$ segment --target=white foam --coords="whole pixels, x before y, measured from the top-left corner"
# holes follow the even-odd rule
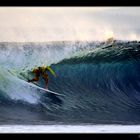
[[[13,43],[5,43],[2,44],[0,44],[1,55],[0,56],[0,65],[2,65],[6,68],[13,69],[17,69],[21,70],[25,69],[27,70],[32,68],[37,65],[50,65],[54,63],[56,63],[64,59],[65,58],[69,58],[73,53],[75,49],[75,44],[59,43],[58,44],[52,43]],[[64,47],[68,45],[70,47]],[[3,48],[3,44],[6,46],[4,47]],[[18,57],[17,55],[18,53]]]
[[[35,88],[31,88],[30,85],[26,84],[27,83],[23,81],[12,75],[6,71],[3,71],[1,68],[0,75],[1,80],[0,85],[1,92],[2,90],[4,94],[8,95],[11,99],[15,100],[19,100],[24,101],[29,103],[34,104],[38,103],[38,97],[39,97],[36,93],[35,95],[36,90]]]
[[[0,128],[0,133],[140,133],[140,125],[1,125]]]

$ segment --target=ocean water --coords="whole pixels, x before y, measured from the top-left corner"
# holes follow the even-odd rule
[[[127,125],[131,125],[130,128],[134,128],[134,124],[139,132],[140,116],[140,42],[136,41],[120,41],[118,40],[112,44],[106,44],[103,42],[65,42],[49,42],[39,43],[35,42],[19,43],[14,42],[10,43],[6,42],[0,43],[0,129],[11,130],[10,126],[25,130],[26,130],[25,124],[29,128],[36,124],[36,128],[41,127],[45,127],[39,130],[51,128],[56,127],[64,128],[63,125],[67,125],[72,131],[75,130],[75,125],[81,129],[88,124],[87,129],[89,132],[94,127],[100,131],[104,128],[109,131],[110,125],[112,125],[116,131],[123,127],[127,128]],[[35,87],[30,85],[26,82],[28,78],[32,79],[33,75],[31,72],[32,68],[44,65],[49,65],[55,72],[58,77],[53,77],[49,72],[49,89],[59,93],[64,96],[58,96],[42,91]],[[37,84],[41,87],[45,87],[43,79],[41,79]],[[37,131],[33,127],[32,131]],[[63,124],[59,125],[56,124]]]

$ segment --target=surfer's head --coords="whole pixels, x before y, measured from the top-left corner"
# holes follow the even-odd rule
[[[39,66],[38,68],[40,72],[45,72],[46,70],[46,66]]]

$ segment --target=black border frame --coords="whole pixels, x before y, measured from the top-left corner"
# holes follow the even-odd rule
[[[24,6],[28,7],[33,6],[40,6],[44,7],[53,6],[57,7],[62,6],[66,7],[75,6],[81,7],[90,6],[88,7],[95,6],[134,6],[139,6],[139,1],[137,0],[129,1],[131,0],[21,0],[23,1],[19,0],[1,0],[0,3],[0,7],[14,6],[19,7],[19,6],[23,7]],[[35,139],[39,138],[40,139],[42,138],[39,136],[47,137],[48,139],[52,138],[60,139],[60,140],[64,138],[65,139],[81,139],[88,140],[89,138],[102,139],[110,139],[114,138],[118,139],[121,138],[134,140],[135,139],[140,139],[140,134],[138,133],[120,133],[105,133],[107,134],[101,133],[96,133],[98,134],[92,133],[94,134],[88,133],[90,134],[84,133],[86,134],[78,133],[67,133],[61,134],[63,133],[57,134],[58,133],[47,134],[47,131],[46,134],[39,135],[42,133],[35,133],[37,134],[32,133],[35,137]],[[17,139],[27,137],[27,135],[29,139],[29,135],[27,132],[26,134],[22,133],[13,133],[15,134],[9,133],[5,133],[7,134],[0,134],[0,136],[6,136],[10,137],[10,140],[13,136],[14,140],[16,137]]]
[[[139,6],[140,1],[136,0],[1,0],[0,2],[0,6],[69,6],[67,7],[72,6]]]

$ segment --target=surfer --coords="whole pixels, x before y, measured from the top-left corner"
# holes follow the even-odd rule
[[[46,66],[41,66],[43,67],[38,67],[33,69],[32,71],[35,75],[36,76],[32,79],[27,81],[30,82],[38,81],[40,76],[42,76],[42,77],[44,80],[46,85],[45,88],[48,89],[48,85],[49,77],[47,73],[46,72],[47,70],[51,72],[51,75],[52,73],[55,77],[56,76],[52,69],[50,67]]]

